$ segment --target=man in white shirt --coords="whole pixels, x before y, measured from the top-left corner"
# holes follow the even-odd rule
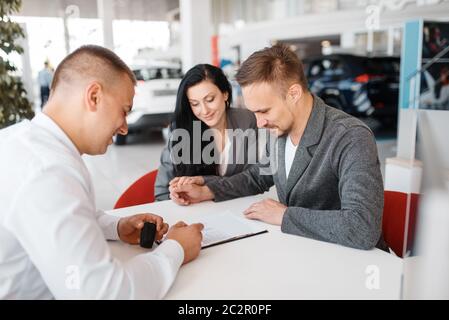
[[[84,46],[67,56],[57,68],[52,85],[50,98],[43,112],[31,121],[25,121],[0,131],[0,201],[0,299],[150,299],[163,297],[171,286],[182,263],[187,263],[198,256],[201,245],[201,224],[190,225],[180,222],[168,229],[162,218],[152,214],[141,214],[121,219],[96,210],[93,189],[88,171],[81,158],[82,154],[104,154],[114,135],[127,133],[126,115],[131,110],[136,80],[127,66],[112,51],[96,46]],[[137,245],[144,221],[157,223],[157,239],[167,233],[165,241],[150,253],[142,254],[125,263],[114,259],[105,239],[118,240]]]

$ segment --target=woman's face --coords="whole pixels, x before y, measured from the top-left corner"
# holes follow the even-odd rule
[[[195,116],[202,121],[209,127],[214,127],[222,122],[226,112],[226,102],[228,98],[228,93],[222,93],[218,87],[210,81],[206,80],[191,87],[187,90],[187,96],[192,110]]]

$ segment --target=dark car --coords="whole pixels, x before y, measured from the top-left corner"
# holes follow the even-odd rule
[[[310,90],[319,96],[329,105],[356,116],[372,116],[384,120],[396,119],[398,112],[399,77],[400,67],[400,59],[396,57],[368,57],[346,54],[334,54],[304,60],[305,70],[309,83]]]

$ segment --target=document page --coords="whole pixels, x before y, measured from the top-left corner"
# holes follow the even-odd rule
[[[267,232],[266,228],[260,223],[243,218],[245,217],[238,216],[230,212],[226,212],[209,216],[199,221],[204,224],[202,248],[206,248],[214,245],[231,241]]]

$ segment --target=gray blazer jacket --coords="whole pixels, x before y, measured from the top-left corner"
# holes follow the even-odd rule
[[[162,152],[160,160],[160,165],[158,169],[158,173],[155,184],[155,197],[157,201],[165,200],[169,199],[169,191],[168,189],[169,183],[175,176],[175,170],[170,156],[171,152],[171,138],[170,136],[169,141]],[[248,153],[253,154],[257,153],[257,145],[248,145],[248,143],[237,143],[235,138],[231,140],[231,144],[233,159],[229,159],[226,169],[225,176],[231,176],[241,172],[249,168],[252,164],[247,161],[237,161],[240,156]],[[231,108],[226,111],[227,121],[227,129],[241,129],[244,131],[248,129],[253,129],[257,132],[257,126],[256,119],[253,113],[246,109]]]
[[[381,247],[385,244],[381,240],[381,226],[383,207],[383,184],[375,139],[370,129],[359,120],[343,112],[328,106],[319,98],[314,96],[313,109],[304,133],[298,146],[288,178],[285,171],[285,136],[278,139],[278,155],[270,155],[270,161],[278,161],[278,170],[272,175],[260,175],[258,166],[254,166],[239,174],[229,177],[207,177],[206,184],[215,195],[215,202],[266,192],[274,184],[276,185],[279,201],[288,207],[282,221],[281,229],[283,232],[362,249],[370,249],[377,245]]]

